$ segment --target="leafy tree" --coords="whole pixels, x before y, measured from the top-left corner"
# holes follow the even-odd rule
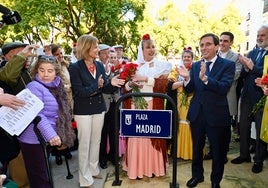
[[[22,21],[12,27],[5,28],[1,33],[0,37],[5,36],[1,42],[1,43],[8,38],[12,40],[26,40],[30,43],[40,43],[44,46],[44,43],[65,43],[69,44],[75,42],[80,35],[85,34],[91,34],[97,37],[100,43],[105,43],[110,45],[121,44],[127,46],[138,41],[139,37],[137,29],[137,22],[143,19],[143,15],[142,13],[145,7],[145,3],[144,0],[73,0],[21,0],[16,0],[15,2],[4,0],[3,4],[8,5],[13,9],[18,11],[22,17]],[[128,14],[132,15],[132,19],[125,19]]]
[[[156,41],[156,45],[162,55],[167,58],[171,54],[181,53],[185,46],[191,46],[197,57],[200,57],[199,40],[202,35],[209,32],[219,35],[224,31],[231,31],[235,36],[235,40],[234,49],[237,49],[239,43],[243,42],[244,37],[240,29],[240,24],[242,21],[242,17],[237,9],[231,4],[226,5],[223,9],[216,13],[210,13],[208,4],[203,3],[201,0],[191,0],[186,11],[182,11],[176,4],[175,1],[168,0],[165,5],[160,8],[156,13],[156,16],[152,16],[151,12],[154,2],[153,0],[148,2],[145,10],[144,19],[139,25],[140,30],[144,35],[145,31],[150,33]]]
[[[244,43],[245,39],[245,37],[243,33],[240,28],[240,25],[243,19],[243,18],[238,12],[240,11],[230,3],[223,9],[222,14],[224,14],[220,17],[218,22],[214,25],[215,24],[210,24],[212,28],[213,31],[215,31],[215,33],[219,35],[224,31],[229,31],[233,33],[235,37],[233,46],[234,50],[235,50],[239,51],[240,46],[238,45]]]
[[[43,45],[46,43],[58,43],[62,45],[67,53],[70,51],[72,43],[76,41],[79,36],[86,33],[94,35],[98,38],[100,43],[105,43],[110,45],[121,44],[125,47],[128,56],[132,58],[136,59],[137,47],[141,37],[144,33],[149,33],[156,42],[156,46],[159,52],[166,58],[171,54],[181,53],[185,46],[191,46],[194,50],[197,56],[200,56],[199,49],[199,37],[205,33],[211,32],[219,35],[222,31],[230,31],[234,33],[235,39],[234,49],[238,48],[238,44],[242,43],[245,38],[239,28],[242,18],[237,8],[229,4],[221,10],[216,13],[211,14],[209,10],[209,5],[200,0],[191,0],[186,11],[182,11],[175,0],[167,0],[161,8],[157,8],[158,4],[153,0],[148,1],[144,0],[47,0],[18,0],[14,1],[8,0],[2,0],[4,5],[13,10],[17,10],[22,15],[22,21],[17,24],[3,28],[0,32],[0,45],[9,40],[15,40],[28,41],[28,43],[39,43]]]
[[[181,30],[183,22],[181,18],[182,14],[179,8],[171,1],[167,1],[167,3],[154,14],[152,13],[154,9],[154,2],[150,2],[147,4],[147,8],[144,14],[144,19],[139,25],[141,35],[146,34],[144,33],[149,33],[156,42],[157,48],[161,55],[167,58],[170,52],[177,53],[180,46],[182,46]]]

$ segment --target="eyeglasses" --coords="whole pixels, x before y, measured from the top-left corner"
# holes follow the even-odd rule
[[[38,60],[42,60],[47,61],[57,62],[57,60],[54,56],[40,55],[38,56]]]

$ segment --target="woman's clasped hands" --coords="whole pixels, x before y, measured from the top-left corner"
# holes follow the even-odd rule
[[[134,75],[129,83],[129,85],[131,88],[136,87],[140,89],[144,88],[143,87],[143,83],[141,82],[147,82],[148,80],[148,78],[146,76]]]

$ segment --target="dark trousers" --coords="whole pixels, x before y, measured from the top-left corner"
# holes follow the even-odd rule
[[[116,103],[115,102],[111,102],[110,105],[110,107],[108,111],[105,115],[103,128],[102,130],[100,147],[99,160],[101,164],[107,163],[107,161],[111,161],[114,165],[115,161],[115,107]],[[107,146],[107,136],[109,139],[110,150],[108,154],[106,150]]]
[[[21,143],[21,149],[23,156],[28,177],[30,185],[31,188],[51,188],[49,181],[47,169],[46,164],[46,159],[43,152],[42,147],[40,144],[31,144]]]
[[[260,139],[260,133],[262,117],[263,113],[262,111],[258,111],[255,116],[250,118],[249,115],[252,110],[254,105],[250,102],[248,97],[246,97],[241,99],[241,103],[240,126],[240,157],[243,158],[248,158],[250,157],[250,153],[249,149],[250,147],[250,143],[251,125],[253,121],[255,122],[256,134],[256,145],[255,149],[254,162],[261,163],[263,162],[265,156],[267,144]]]
[[[228,142],[226,143],[227,145],[226,146],[227,150],[227,154],[229,150],[229,146],[231,141],[231,136],[232,134],[231,129],[226,130],[228,131],[227,134],[228,132],[227,137]],[[209,150],[208,154],[212,155],[212,151],[210,150],[212,150],[209,144]],[[232,122],[232,117],[230,115],[230,126]]]
[[[230,129],[230,125],[226,126],[209,126],[205,117],[202,108],[195,122],[191,122],[191,130],[193,141],[193,149],[192,172],[192,177],[198,178],[200,179],[204,177],[203,172],[204,174],[203,161],[203,149],[205,145],[205,140],[207,135],[209,141],[212,154],[212,170],[210,178],[212,183],[220,183],[224,172],[224,160],[226,156],[227,152],[228,140],[228,136]]]

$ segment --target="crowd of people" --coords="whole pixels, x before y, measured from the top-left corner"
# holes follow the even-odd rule
[[[256,48],[244,56],[234,52],[231,48],[234,41],[234,35],[230,32],[222,32],[219,37],[212,33],[207,33],[201,36],[199,43],[202,57],[196,57],[191,47],[185,47],[182,52],[180,64],[173,65],[168,61],[157,59],[155,42],[148,33],[143,35],[138,46],[137,60],[133,62],[124,56],[123,45],[115,45],[99,44],[99,40],[94,36],[86,34],[79,37],[75,47],[75,62],[69,62],[64,59],[62,47],[56,44],[49,44],[44,47],[43,54],[37,56],[33,53],[39,46],[15,42],[7,43],[2,46],[3,59],[0,71],[0,104],[16,110],[26,104],[15,96],[26,87],[44,103],[44,108],[37,114],[42,118],[37,126],[43,137],[53,149],[51,154],[55,156],[57,165],[62,164],[62,150],[66,150],[65,155],[69,160],[72,156],[70,148],[75,144],[75,139],[78,139],[78,153],[79,181],[80,187],[92,188],[95,179],[103,178],[100,173],[100,168],[104,169],[108,167],[109,161],[114,165],[118,162],[116,152],[121,157],[122,167],[130,179],[141,179],[145,177],[156,177],[165,176],[169,164],[168,155],[173,152],[167,139],[159,138],[131,137],[122,137],[115,125],[115,109],[116,103],[120,96],[130,92],[136,92],[163,93],[169,95],[175,101],[179,113],[178,130],[177,158],[192,161],[192,176],[187,183],[187,187],[195,187],[204,180],[203,159],[212,159],[211,187],[215,188],[219,187],[224,173],[224,164],[228,162],[227,155],[231,139],[232,129],[237,129],[240,137],[240,155],[230,162],[234,164],[240,164],[246,162],[251,162],[250,147],[250,131],[253,121],[256,129],[256,144],[252,169],[252,173],[261,173],[267,150],[267,140],[263,139],[267,136],[263,129],[267,122],[268,101],[262,109],[252,114],[253,109],[262,97],[268,95],[268,83],[263,82],[262,77],[268,75],[268,58],[266,58],[268,47],[268,26],[264,25],[258,29]],[[38,140],[31,123],[17,139],[20,149],[15,157],[5,157],[6,153],[1,151],[1,159],[2,167],[8,167],[8,178],[12,179],[19,187],[42,187],[47,188],[51,186],[41,144]],[[141,109],[152,110],[160,110],[171,109],[170,104],[163,99],[155,97],[142,97],[145,104]],[[126,79],[120,76],[126,65],[135,63],[135,71]],[[134,98],[129,98],[119,107],[125,109],[137,109]],[[237,92],[239,77],[243,82],[242,91]],[[73,120],[77,123],[77,135],[71,126]],[[116,139],[119,139],[119,152],[115,151]],[[6,176],[1,174],[0,183],[2,184]],[[205,148],[207,139],[209,146],[209,152]],[[2,171],[7,174],[7,168]],[[120,137],[115,139],[116,135]]]

